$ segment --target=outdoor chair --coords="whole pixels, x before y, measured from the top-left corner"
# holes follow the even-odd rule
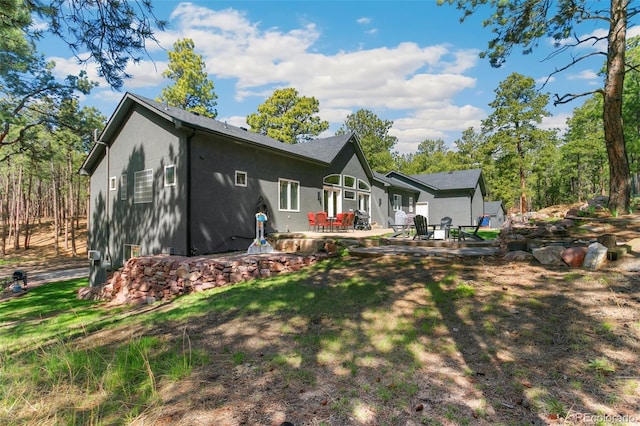
[[[478,235],[479,228],[481,227],[483,217],[479,217],[476,225],[459,226],[458,236],[460,240],[465,240],[468,238],[477,241],[484,241],[484,238]]]
[[[309,229],[311,232],[311,230],[315,231],[317,230],[316,215],[312,212],[308,212],[310,213],[307,213]]]
[[[316,225],[318,230],[319,230],[321,226],[324,232],[326,228],[331,227],[331,223],[329,222],[328,217],[326,212],[319,212],[317,213],[316,214]]]
[[[355,213],[350,211],[346,214],[346,218],[345,229],[347,231],[354,228],[355,217]]]
[[[452,222],[452,218],[447,216],[442,218],[440,224],[439,229],[434,231],[434,239],[449,239],[450,235],[450,230]]]
[[[345,229],[346,225],[347,218],[347,214],[345,213],[338,213],[335,220],[332,224],[335,229]]]
[[[409,222],[409,218],[405,212],[401,210],[395,212],[395,221],[390,218],[388,219],[389,223],[389,226],[393,229],[394,233],[390,237],[396,237],[402,234],[403,236],[405,231],[409,232],[412,225],[413,224]]]
[[[414,223],[416,231],[415,235],[414,235],[413,239],[429,239],[433,237],[435,231],[429,229],[428,221],[426,217],[421,215],[416,215],[414,218]]]

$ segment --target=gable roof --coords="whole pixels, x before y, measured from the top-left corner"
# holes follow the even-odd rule
[[[97,142],[87,156],[80,170],[81,173],[90,174],[95,170],[106,150],[106,146],[111,145],[115,136],[128,117],[131,110],[137,105],[142,107],[164,119],[174,124],[176,128],[187,127],[197,130],[226,136],[251,145],[277,152],[283,155],[295,157],[301,160],[329,165],[348,143],[353,143],[360,161],[365,165],[366,172],[372,177],[372,174],[356,136],[350,133],[331,137],[312,140],[301,144],[288,144],[264,135],[257,133],[175,107],[141,96],[126,92],[101,133]]]
[[[485,202],[484,203],[484,212],[485,214],[494,215],[498,215],[502,210],[502,213],[505,213],[505,210],[502,201],[487,201]]]
[[[419,191],[416,187],[406,183],[390,175],[394,172],[389,172],[387,175],[376,172],[374,172],[374,178],[386,185],[384,186],[389,186],[412,192],[417,192]]]
[[[426,174],[411,175],[412,178],[434,189],[443,191],[446,190],[458,190],[473,189],[480,183],[482,192],[485,193],[484,181],[482,178],[482,173],[480,169],[468,169],[455,171]]]

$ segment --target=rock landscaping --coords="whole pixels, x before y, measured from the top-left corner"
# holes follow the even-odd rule
[[[113,273],[109,280],[102,286],[82,288],[78,294],[79,298],[89,300],[104,300],[114,304],[149,304],[161,300],[168,300],[177,296],[229,285],[258,278],[262,278],[299,270],[329,256],[326,252],[302,255],[281,253],[247,255],[243,254],[216,258],[200,257],[194,258],[175,256],[153,256],[132,258],[119,270]]]

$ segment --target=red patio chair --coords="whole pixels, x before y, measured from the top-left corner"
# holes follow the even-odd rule
[[[344,229],[346,228],[346,224],[347,214],[343,213],[337,213],[336,218],[333,222],[333,224],[334,228],[339,229]]]
[[[323,230],[323,232],[326,228],[331,226],[331,224],[328,220],[328,217],[326,212],[320,212],[316,213],[316,222],[318,230],[319,230],[321,226]]]
[[[310,230],[316,231],[317,229],[316,215],[312,212],[308,212],[310,213],[307,213],[309,229]]]
[[[346,231],[350,231],[349,230],[354,228],[355,217],[355,213],[353,212],[349,212],[346,214],[346,218],[344,227]]]

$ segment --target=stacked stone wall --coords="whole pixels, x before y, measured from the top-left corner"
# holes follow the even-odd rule
[[[107,282],[100,286],[84,288],[79,291],[78,297],[84,299],[109,301],[115,304],[148,304],[160,300],[167,300],[182,295],[251,280],[299,270],[329,256],[326,252],[307,255],[301,255],[281,253],[271,254],[242,255],[226,259],[204,258],[193,258],[173,256],[153,256],[132,258],[119,270],[113,273]]]

